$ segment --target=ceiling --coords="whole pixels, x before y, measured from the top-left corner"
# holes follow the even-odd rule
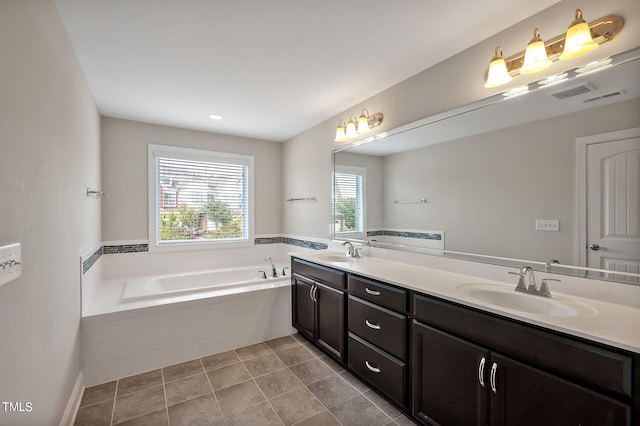
[[[560,0],[487,0],[483,1],[455,0],[350,1],[326,0],[233,0],[55,0],[59,11],[101,114],[112,117],[274,141],[284,141],[555,3]],[[223,115],[224,119],[215,122],[206,116],[213,113]]]

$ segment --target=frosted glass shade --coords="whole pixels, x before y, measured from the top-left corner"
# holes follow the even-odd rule
[[[351,118],[347,124],[346,129],[346,136],[349,138],[357,137],[358,133],[356,129],[356,125],[355,122],[353,118]]]
[[[599,45],[592,40],[590,28],[587,23],[582,19],[582,13],[580,9],[577,9],[576,14],[576,18],[568,29],[565,38],[565,45],[562,53],[559,58],[561,60],[566,60],[575,58],[594,51]]]
[[[343,122],[340,122],[339,126],[337,128],[335,141],[338,142],[342,142],[347,141],[347,137],[345,132],[345,128]]]
[[[532,74],[543,70],[551,66],[552,62],[548,59],[545,46],[540,36],[539,30],[536,28],[534,31],[534,36],[529,43],[526,49],[525,54],[524,62],[519,72],[522,74]]]
[[[495,51],[495,55],[491,60],[487,77],[487,80],[484,86],[486,88],[491,88],[500,86],[509,82],[513,79],[509,74],[507,69],[505,60],[502,55],[502,49],[498,46]]]
[[[368,116],[363,112],[359,118],[358,121],[357,132],[360,133],[364,133],[369,131],[370,130],[368,120]]]

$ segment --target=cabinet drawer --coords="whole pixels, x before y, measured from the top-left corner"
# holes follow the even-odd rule
[[[349,293],[377,304],[399,312],[407,312],[407,292],[403,290],[362,277],[350,275],[348,281]]]
[[[407,360],[407,317],[363,300],[349,296],[348,303],[348,330],[402,360]]]
[[[345,272],[339,271],[299,259],[293,258],[292,261],[292,271],[297,274],[312,278],[320,281],[326,284],[339,289],[345,289],[346,285]]]
[[[420,295],[414,295],[413,300],[414,318],[473,341],[487,346],[548,370],[552,370],[560,375],[588,383],[597,387],[629,396],[632,394],[632,360],[630,356],[601,347],[545,331],[531,326],[510,321],[436,299]]]
[[[351,333],[349,333],[348,344],[348,366],[372,386],[389,398],[401,406],[406,408],[407,374],[407,364],[383,352]]]

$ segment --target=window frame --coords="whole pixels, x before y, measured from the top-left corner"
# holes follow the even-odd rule
[[[254,235],[254,156],[250,155],[222,152],[166,145],[148,144],[148,236],[150,252],[162,252],[219,249],[252,246]],[[157,157],[192,161],[225,163],[248,166],[247,191],[246,199],[248,204],[247,213],[248,218],[246,238],[234,239],[225,239],[183,240],[163,242],[159,241],[158,216],[158,204],[161,198],[158,196]]]
[[[366,167],[359,166],[339,165],[335,165],[332,177],[332,198],[331,202],[333,214],[332,227],[334,238],[344,238],[365,239],[367,226],[366,223],[366,216],[365,212],[366,208]],[[360,221],[362,225],[362,230],[353,232],[338,232],[336,225],[336,174],[348,174],[361,176],[362,181],[361,196],[361,214]]]

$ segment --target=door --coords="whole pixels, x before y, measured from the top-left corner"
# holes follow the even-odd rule
[[[587,213],[587,235],[586,239],[587,251],[587,266],[596,268],[640,274],[640,137],[628,138],[587,144]],[[639,283],[638,278],[626,277],[627,282]],[[624,278],[618,274],[617,279]]]
[[[316,342],[340,360],[344,361],[345,333],[345,293],[332,287],[316,282],[315,284],[316,290],[314,294],[317,306],[316,333]]]
[[[311,340],[315,338],[314,334],[315,326],[315,304],[312,295],[314,284],[311,280],[306,280],[298,276],[294,276],[292,281],[293,289],[292,306],[293,327],[297,329],[303,335]]]
[[[491,409],[491,426],[565,426],[569,425],[592,426],[623,426],[630,425],[631,408],[620,402],[594,392],[580,386],[498,354],[491,353],[491,365],[496,365],[496,373],[490,381]]]
[[[488,350],[467,341],[414,321],[413,326],[413,363],[412,372],[413,394],[413,415],[427,425],[483,426],[488,423],[488,395],[490,362]]]

